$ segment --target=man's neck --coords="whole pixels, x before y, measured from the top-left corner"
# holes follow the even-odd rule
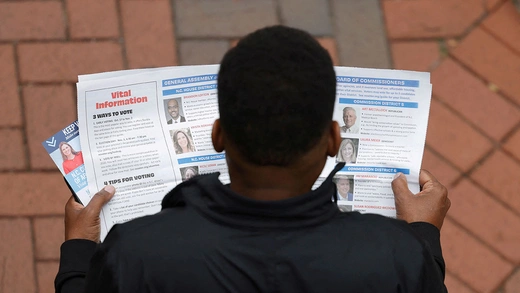
[[[269,166],[259,166],[243,161],[234,161],[229,159],[230,155],[228,151],[227,155],[229,172],[231,182],[230,187],[233,191],[243,196],[258,200],[271,201],[287,199],[309,192],[323,169],[327,157],[318,160],[314,160],[303,157],[295,164],[287,167]]]

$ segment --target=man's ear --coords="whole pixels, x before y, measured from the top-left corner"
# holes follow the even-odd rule
[[[336,121],[332,121],[329,131],[327,154],[328,156],[333,157],[337,155],[341,142],[340,129],[339,125]]]
[[[225,147],[224,138],[222,130],[220,123],[220,119],[216,119],[213,125],[211,137],[214,148],[217,152],[221,152],[224,151]]]

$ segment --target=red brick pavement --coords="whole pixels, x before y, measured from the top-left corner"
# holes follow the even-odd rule
[[[511,1],[503,0],[473,1],[461,0],[442,1],[424,0],[406,1],[382,0],[395,68],[401,69],[430,70],[432,74],[433,95],[426,149],[431,149],[436,158],[426,152],[423,167],[431,169],[444,178],[452,199],[452,207],[442,231],[442,242],[447,264],[448,275],[446,283],[452,292],[520,292],[520,278],[518,273],[520,240],[520,28],[520,16]],[[437,55],[433,50],[434,43],[438,45]]]
[[[78,74],[122,69],[183,64],[198,58],[192,51],[186,61],[179,55],[180,47],[187,48],[197,42],[222,46],[223,42],[232,46],[238,37],[257,27],[288,21],[293,24],[314,28],[312,21],[322,23],[315,35],[331,53],[336,64],[346,65],[345,37],[339,38],[333,33],[344,31],[334,19],[326,19],[329,9],[290,9],[299,1],[271,0],[260,3],[226,0],[211,1],[179,0],[172,1],[120,0],[50,0],[46,1],[0,1],[0,90],[3,94],[0,110],[0,185],[3,191],[0,204],[0,292],[53,292],[53,280],[58,266],[59,246],[63,239],[63,206],[69,195],[61,177],[41,146],[41,141],[74,119],[76,115],[74,85]],[[433,94],[429,128],[423,166],[433,172],[449,188],[453,204],[442,232],[442,241],[448,270],[446,283],[451,292],[520,292],[520,15],[509,0],[379,0],[386,27],[389,52],[395,68],[432,72]],[[304,0],[311,7],[333,3],[332,18],[341,16],[341,1]],[[201,48],[201,60],[213,60],[215,53]],[[319,11],[311,19],[289,13],[311,13]]]

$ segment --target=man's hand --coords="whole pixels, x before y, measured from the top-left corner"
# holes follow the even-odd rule
[[[115,188],[113,186],[107,185],[100,191],[94,195],[88,205],[84,207],[84,206],[76,202],[73,197],[69,199],[65,207],[65,240],[76,239],[84,239],[96,242],[100,242],[100,219],[99,217],[102,207],[111,199],[115,192]]]
[[[426,170],[421,170],[419,177],[419,183],[421,187],[421,191],[415,195],[409,190],[406,178],[403,174],[399,174],[392,182],[392,187],[395,197],[396,210],[398,219],[402,219],[409,223],[416,222],[425,222],[433,224],[440,230],[447,212],[450,207],[451,203],[448,197],[448,191],[442,184],[438,182],[436,178]]]

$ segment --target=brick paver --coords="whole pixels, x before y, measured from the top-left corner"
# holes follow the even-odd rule
[[[58,43],[36,43],[20,44],[18,47],[19,65],[20,75],[22,82],[76,82],[78,75],[98,72],[103,71],[118,70],[123,68],[123,64],[121,47],[117,42],[109,41],[91,42],[86,43],[82,42]]]
[[[446,286],[448,290],[448,292],[461,293],[475,293],[475,291],[467,287],[466,285],[456,278],[449,273],[446,275],[445,282]]]
[[[2,92],[2,107],[0,107],[0,126],[21,126],[22,122],[22,117],[21,106],[18,91],[17,75],[16,72],[14,54],[14,47],[11,45],[0,45],[0,92]]]
[[[504,3],[506,1],[510,1],[508,0],[485,0],[484,3],[485,1],[486,8],[488,11],[492,11],[492,10],[496,9],[496,8],[500,3]]]
[[[519,177],[520,171],[520,164],[509,157],[504,153],[500,151],[496,151],[472,174],[472,178],[491,192],[509,206],[519,212],[520,212],[520,195],[519,197],[520,183]],[[499,175],[490,176],[489,174],[497,174]]]
[[[334,19],[336,37],[339,53],[340,65],[345,65],[361,67],[391,68],[390,55],[388,48],[383,20],[383,16],[379,8],[379,0],[366,0],[362,1],[352,0],[332,0],[331,2]]]
[[[177,58],[175,44],[174,26],[171,22],[172,16],[170,1],[123,1],[121,4],[121,12],[122,16],[124,33],[126,54],[129,68],[141,68],[177,65]]]
[[[450,191],[452,207],[441,233],[447,269],[446,284],[452,293],[520,293],[520,255],[518,251],[520,224],[520,33],[520,15],[509,0],[216,0],[134,0],[128,1],[106,0],[84,1],[80,0],[0,1],[0,87],[2,105],[0,113],[0,186],[3,191],[0,203],[0,292],[53,292],[53,280],[58,267],[59,247],[63,239],[63,207],[70,195],[61,175],[41,146],[41,141],[76,119],[75,84],[78,74],[124,69],[183,64],[217,63],[228,48],[243,35],[267,25],[284,24],[309,30],[331,54],[335,64],[354,66],[432,71],[433,95],[423,168],[430,170]]]
[[[460,113],[462,117],[466,119],[489,136],[497,140],[503,138],[520,120],[520,110],[510,102],[504,99],[496,93],[490,90],[488,86],[460,65],[450,59],[445,59],[439,67],[434,70],[431,77],[433,88],[433,95],[443,101],[449,107]]]
[[[48,40],[65,39],[65,34],[66,26],[62,2],[60,1],[49,1],[35,2],[23,1],[21,2],[6,2],[0,3],[0,35],[0,40],[4,41],[9,40],[22,40],[27,39]]]
[[[480,243],[480,242],[449,220],[443,224],[441,239],[447,267],[449,272],[456,276],[479,292],[493,292],[511,272],[513,269],[513,265],[500,257],[489,248]]]
[[[517,269],[515,273],[512,274],[506,282],[505,286],[504,287],[504,293],[511,293],[520,292],[520,270]]]
[[[19,129],[0,129],[0,149],[2,150],[0,153],[0,170],[21,170],[26,168],[26,159],[25,155],[26,153],[24,144],[23,139],[23,132]]]
[[[72,0],[66,0],[65,3],[66,3],[69,21],[69,31],[71,39],[98,38],[115,38],[119,37],[119,29],[117,9],[116,4],[116,0],[96,0],[92,1]]]
[[[513,50],[507,47],[493,36],[480,28],[475,28],[453,51],[453,55],[471,69],[484,79],[497,85],[500,91],[520,105],[520,85],[518,79],[520,64],[520,55],[516,54]]]
[[[37,262],[36,264],[38,291],[40,293],[55,293],[54,286],[54,279],[59,268],[59,264],[56,260],[51,262]]]
[[[492,149],[492,143],[481,134],[466,123],[459,117],[439,102],[433,100],[431,106],[428,131],[426,140],[427,144],[444,157],[451,161],[453,164],[462,170],[467,171],[488,152]]]
[[[519,129],[508,139],[504,146],[504,148],[508,151],[519,160],[520,160],[520,129]]]
[[[26,118],[26,133],[29,144],[30,163],[32,168],[56,170],[54,162],[50,158],[46,151],[41,145],[42,142],[64,127],[77,119],[77,115],[76,104],[74,100],[75,94],[75,90],[72,85],[65,84],[61,85],[24,86],[23,90],[23,99],[25,107]]]
[[[520,35],[520,16],[517,12],[512,1],[507,1],[494,13],[483,22],[483,28],[485,29],[504,42],[508,45],[518,53],[520,53],[520,38],[517,37]]]
[[[429,71],[439,62],[440,56],[440,46],[438,41],[420,41],[418,42],[394,42],[391,46],[392,56],[394,63],[394,68],[398,69],[420,71]]]
[[[3,292],[24,293],[29,292],[35,292],[34,273],[33,253],[32,248],[30,223],[28,219],[0,219],[0,234],[2,237],[2,241],[0,241],[0,276],[3,276],[0,280],[0,290]]]
[[[219,0],[210,1],[198,0],[175,0],[175,16],[179,37],[240,37],[257,29],[265,26],[279,24],[277,17],[277,4],[275,0],[252,1],[241,1]]]
[[[452,207],[449,212],[449,216],[462,225],[471,229],[477,236],[504,256],[509,260],[515,263],[520,263],[520,228],[520,218],[512,211],[503,206],[502,204],[467,180],[464,180],[455,187],[451,189],[451,199]]]
[[[280,0],[280,9],[282,22],[286,25],[302,29],[318,36],[328,36],[333,34],[333,25],[330,16],[330,9],[328,0]]]
[[[446,161],[431,151],[428,146],[424,152],[422,164],[422,168],[427,170],[433,174],[441,183],[447,186],[451,186],[451,185],[461,174],[457,169],[453,167]]]
[[[179,45],[179,52],[182,61],[180,65],[190,65],[213,64],[218,64],[230,46],[229,42],[222,40],[188,40],[184,41],[181,41]]]
[[[62,217],[40,217],[33,219],[33,227],[35,242],[35,257],[39,260],[59,260],[59,255],[60,247],[64,240],[64,221]]]
[[[454,37],[459,36],[465,32],[471,24],[477,20],[484,12],[484,9],[481,0],[459,0],[443,1],[442,4],[437,1],[431,0],[417,0],[413,1],[382,1],[385,13],[389,38],[394,39],[401,39],[445,37]]]
[[[32,173],[4,173],[0,174],[0,185],[4,189],[3,194],[0,198],[0,216],[31,216],[40,215],[45,216],[50,215],[54,216],[59,215],[63,215],[65,202],[71,197],[70,192],[64,183],[63,178],[60,173],[41,173],[36,172]],[[0,234],[6,236],[7,234]]]

